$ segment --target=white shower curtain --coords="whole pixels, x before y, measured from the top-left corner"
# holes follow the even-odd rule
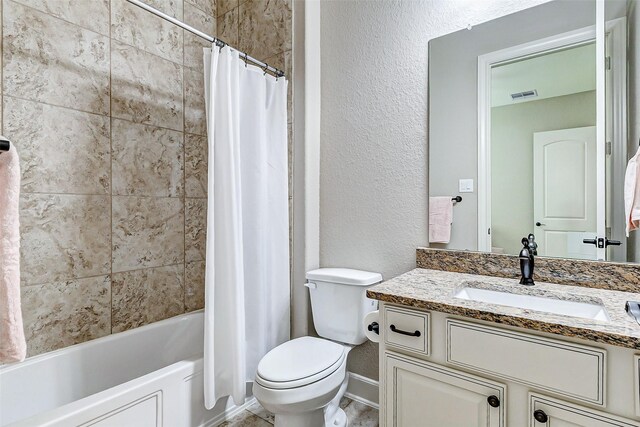
[[[269,350],[289,339],[290,320],[287,115],[287,80],[282,78],[277,79],[252,66],[245,66],[237,51],[228,47],[222,48],[205,49],[205,84],[208,132],[208,191],[204,359],[205,405],[210,410],[220,397],[231,396],[238,406],[245,401],[247,384],[253,380],[259,360]]]

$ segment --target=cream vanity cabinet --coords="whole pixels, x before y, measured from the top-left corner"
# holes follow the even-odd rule
[[[500,404],[504,397],[504,385],[437,365],[388,353],[385,357],[386,380],[385,384],[388,401],[386,415],[386,426],[464,426],[497,427],[504,426],[504,407]]]
[[[617,348],[518,328],[506,327],[472,319],[382,303],[380,310],[380,418],[381,426],[396,427],[640,427],[636,401],[640,399],[638,368],[639,361],[632,349]]]

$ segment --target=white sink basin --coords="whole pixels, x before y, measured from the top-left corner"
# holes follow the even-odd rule
[[[456,298],[513,307],[569,316],[604,321],[611,321],[604,307],[600,304],[562,300],[546,297],[512,294],[512,293],[481,289],[469,287],[465,287],[455,294]]]

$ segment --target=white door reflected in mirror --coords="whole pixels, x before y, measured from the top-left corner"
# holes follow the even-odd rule
[[[594,126],[533,133],[533,173],[534,223],[532,227],[535,231],[539,255],[569,258],[597,259],[596,246],[583,243],[583,239],[592,238],[597,235],[597,203],[605,203],[605,194],[598,195],[594,171],[596,167],[596,130]]]

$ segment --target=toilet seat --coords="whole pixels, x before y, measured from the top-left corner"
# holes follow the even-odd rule
[[[301,337],[287,342],[275,348],[265,355],[259,364],[255,381],[264,387],[274,389],[289,389],[301,387],[321,380],[329,376],[343,365],[347,352],[344,346],[328,340],[311,337]]]

